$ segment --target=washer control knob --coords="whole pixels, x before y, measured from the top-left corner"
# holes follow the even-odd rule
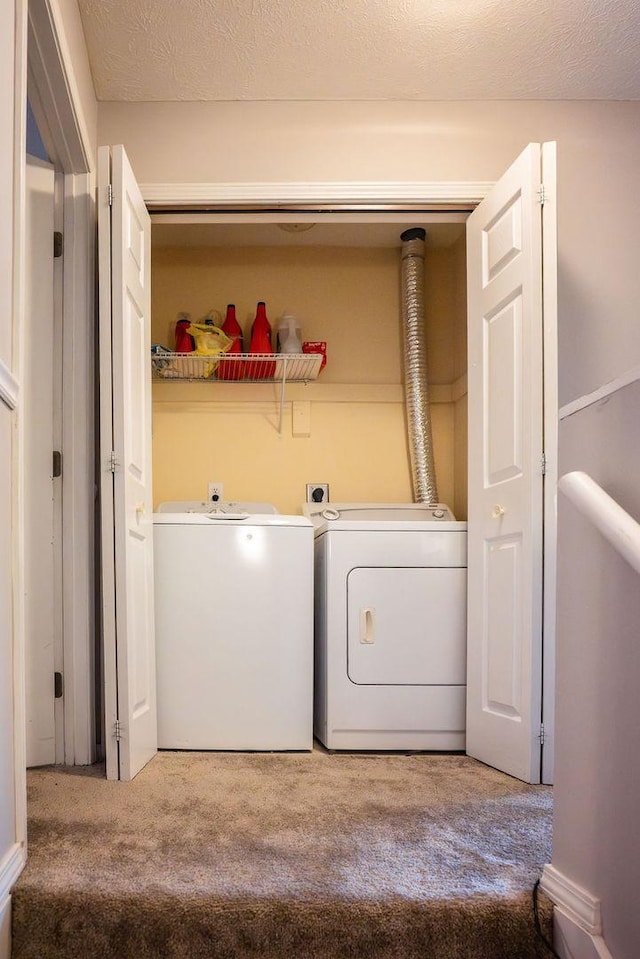
[[[433,512],[433,517],[437,519],[442,519],[445,515],[445,511],[442,509],[435,509]]]

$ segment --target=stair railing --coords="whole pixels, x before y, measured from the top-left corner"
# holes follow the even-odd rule
[[[583,515],[587,517],[598,530],[636,571],[640,574],[640,524],[628,513],[587,474],[579,470],[562,475],[557,486],[571,501]]]

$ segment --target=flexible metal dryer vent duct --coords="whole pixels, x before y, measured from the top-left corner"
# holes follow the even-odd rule
[[[404,354],[405,396],[414,498],[416,502],[436,504],[439,500],[435,473],[430,408],[428,394],[426,335],[424,309],[424,267],[426,230],[419,228],[411,228],[401,233],[402,247],[402,319]]]

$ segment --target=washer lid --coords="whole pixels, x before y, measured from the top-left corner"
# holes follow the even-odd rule
[[[156,513],[202,513],[223,512],[225,513],[276,514],[279,512],[274,505],[267,503],[247,501],[214,502],[200,501],[168,501],[159,504]]]
[[[243,512],[229,513],[220,512],[214,513],[153,513],[153,523],[157,526],[207,526],[211,528],[225,528],[232,525],[281,527],[294,527],[311,528],[313,523],[307,518],[299,515],[265,514]]]

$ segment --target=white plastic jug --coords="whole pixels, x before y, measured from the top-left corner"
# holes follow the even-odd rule
[[[287,354],[298,353],[302,353],[301,329],[299,320],[293,314],[284,314],[278,325],[277,335],[278,337],[278,352]]]

